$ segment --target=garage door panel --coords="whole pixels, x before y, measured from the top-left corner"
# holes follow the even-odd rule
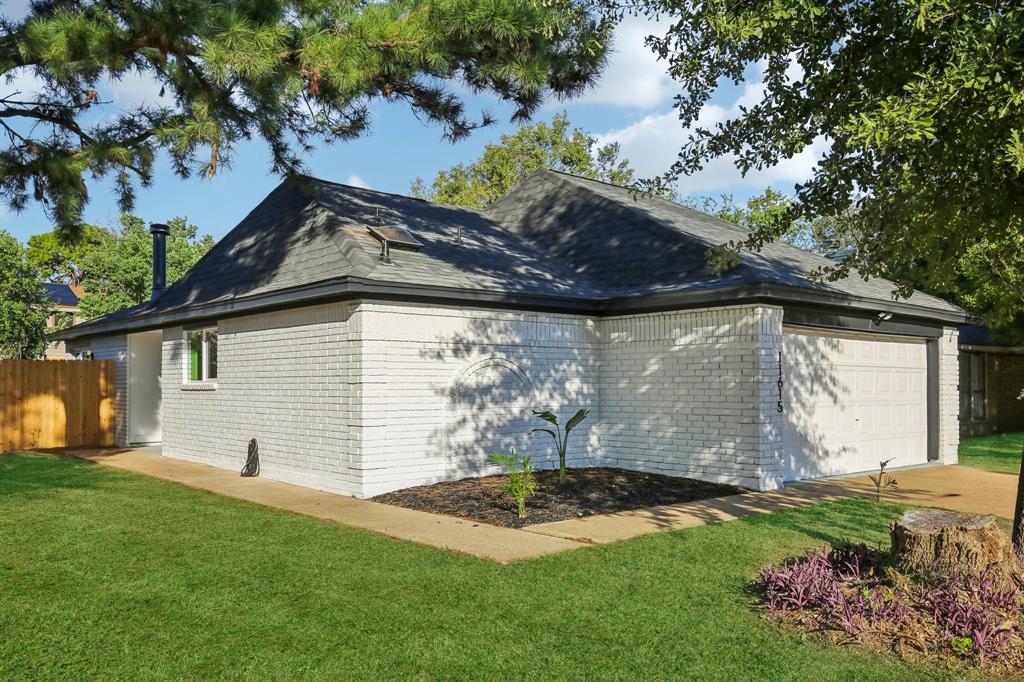
[[[874,395],[874,372],[866,371],[858,371],[857,376],[857,391],[860,396],[863,397],[869,398]]]
[[[886,432],[892,432],[895,425],[899,423],[900,416],[898,409],[894,409],[891,405],[878,405],[873,410],[873,415],[875,419],[875,426],[879,431]]]
[[[880,344],[876,352],[876,358],[881,363],[891,362],[893,358],[893,348],[888,344]]]
[[[820,334],[786,331],[783,347],[785,384],[784,453],[785,478],[789,480],[874,470],[882,459],[894,459],[892,467],[919,464],[927,462],[926,351],[925,343],[839,337]]]

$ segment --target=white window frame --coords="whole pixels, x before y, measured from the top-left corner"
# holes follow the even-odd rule
[[[215,325],[209,327],[184,329],[184,377],[183,388],[204,388],[211,389],[216,387],[217,377],[209,378],[209,363],[210,359],[209,346],[207,334],[212,333],[218,336],[218,329]],[[200,379],[193,379],[191,375],[191,335],[196,333],[202,334],[202,365],[200,369]],[[218,377],[219,375],[219,356],[218,358]]]

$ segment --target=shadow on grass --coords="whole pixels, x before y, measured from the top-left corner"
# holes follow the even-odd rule
[[[866,503],[862,498],[831,501],[768,515],[748,518],[748,522],[754,526],[770,525],[799,533],[832,546],[840,544],[863,541],[871,545],[881,546],[888,543],[887,526],[904,512],[905,507],[891,502]]]
[[[60,490],[80,490],[98,488],[102,481],[102,475],[91,462],[48,453],[32,452],[16,452],[0,455],[0,496],[48,492]]]

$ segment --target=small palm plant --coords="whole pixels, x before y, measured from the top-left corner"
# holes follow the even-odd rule
[[[566,461],[567,443],[570,431],[583,421],[589,414],[589,409],[581,409],[565,424],[564,433],[559,425],[558,417],[550,411],[532,411],[536,417],[553,425],[555,429],[543,428],[531,429],[530,434],[539,431],[547,433],[554,439],[559,458],[559,485],[564,485],[567,481]]]
[[[886,474],[886,468],[893,459],[891,459],[880,462],[880,469],[878,475],[869,475],[869,478],[875,486],[876,492],[876,500],[880,502],[882,500],[883,492],[889,488],[894,488],[898,486],[896,479],[890,475]]]
[[[534,466],[532,460],[532,455],[520,455],[516,449],[512,448],[509,454],[497,452],[492,453],[491,459],[503,467],[509,479],[503,488],[514,497],[517,503],[519,519],[526,518],[525,502],[526,498],[536,493],[538,486],[534,476]]]

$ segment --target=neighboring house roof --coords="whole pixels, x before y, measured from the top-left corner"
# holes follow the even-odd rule
[[[963,325],[959,329],[959,333],[958,340],[961,345],[981,345],[986,346],[1003,345],[993,339],[991,331],[987,326],[978,324]]]
[[[42,286],[50,302],[55,305],[69,307],[77,307],[80,303],[82,293],[80,288],[64,283],[45,282]]]
[[[1024,346],[996,338],[987,326],[978,324],[960,326],[958,340],[960,346],[982,349],[986,348],[1008,352],[1024,352]]]
[[[963,322],[964,311],[940,299],[919,293],[899,303],[892,299],[893,284],[879,278],[866,282],[855,276],[829,284],[816,283],[809,274],[832,261],[781,243],[767,245],[761,253],[742,255],[740,265],[719,277],[706,268],[706,254],[709,247],[744,238],[746,232],[732,224],[661,199],[639,197],[629,190],[552,171],[539,171],[483,212],[309,178],[281,183],[180,280],[151,303],[72,327],[57,335],[66,338],[164,326],[189,321],[347,298],[438,300],[593,314],[612,314],[746,300],[799,301],[894,311],[919,318]],[[419,251],[392,249],[390,265],[380,259],[381,243],[368,232],[372,227],[402,227],[423,244]]]

